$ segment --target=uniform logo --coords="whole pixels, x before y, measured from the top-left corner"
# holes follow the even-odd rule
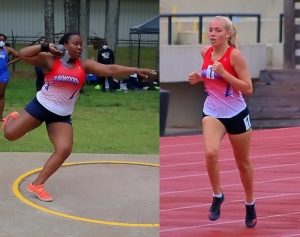
[[[212,65],[210,65],[206,68],[208,69],[203,69],[201,72],[201,77],[202,77],[210,79],[221,79],[223,78],[212,70]]]
[[[70,83],[76,85],[80,84],[79,83],[79,80],[76,78],[71,76],[61,75],[56,75],[58,76],[54,76],[53,82],[65,82]]]
[[[233,94],[233,87],[228,83],[226,88],[225,97],[227,97]]]
[[[244,124],[247,131],[251,128],[251,124],[250,117],[248,114],[243,120],[244,120]]]
[[[109,52],[106,52],[102,53],[103,60],[104,59],[109,59],[110,55],[110,53]]]

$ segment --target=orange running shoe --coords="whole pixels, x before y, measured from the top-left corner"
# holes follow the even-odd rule
[[[14,111],[15,112],[13,112],[9,114],[4,118],[3,117],[2,128],[3,132],[5,127],[5,126],[10,115],[11,116],[12,116],[14,120],[20,115],[18,113]]]
[[[33,193],[36,194],[37,197],[42,201],[49,202],[53,200],[53,198],[49,193],[45,191],[43,187],[45,185],[43,184],[36,186],[34,186],[31,182],[28,187],[28,191]]]

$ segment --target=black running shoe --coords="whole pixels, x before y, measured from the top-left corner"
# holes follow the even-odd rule
[[[257,222],[257,220],[255,208],[255,204],[251,205],[245,205],[246,207],[246,212],[245,223],[248,228],[252,228],[256,226]]]
[[[208,213],[208,217],[211,221],[215,221],[215,220],[219,219],[220,215],[220,207],[222,203],[223,203],[225,198],[223,193],[222,192],[222,196],[221,198],[213,197],[212,205],[211,206]]]

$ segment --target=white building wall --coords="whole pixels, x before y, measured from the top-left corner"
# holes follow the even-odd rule
[[[199,73],[203,62],[203,59],[200,54],[201,50],[204,46],[202,45],[170,45],[166,46],[160,46],[160,82],[166,83],[169,82],[188,82],[188,76],[191,72],[195,71]],[[243,55],[248,66],[249,71],[251,78],[258,78],[261,70],[265,70],[267,65],[267,50],[266,45],[262,44],[255,44],[251,45],[246,45],[240,48]]]
[[[185,13],[189,14],[193,13],[202,14],[238,14],[261,14],[261,39],[260,43],[270,44],[279,42],[279,24],[280,14],[283,13],[283,0],[228,0],[224,1],[216,0],[189,0],[189,4],[179,0],[160,0],[160,13]],[[182,18],[177,17],[172,19],[172,44],[198,44],[198,25],[199,19],[190,17]],[[234,23],[237,28],[241,44],[251,44],[256,43],[257,18],[239,17],[241,18],[236,18]],[[168,43],[167,38],[167,18],[162,18],[161,25],[162,33],[160,37],[160,42],[163,46]],[[208,27],[208,24],[211,18],[204,17],[203,31],[204,43],[208,42],[207,41],[206,35]]]
[[[261,14],[265,18],[269,19],[274,18],[278,18],[279,14],[283,12],[283,0],[228,0],[224,1],[220,0],[189,0],[187,5],[187,1],[177,0],[160,0],[160,13],[172,13],[175,9],[177,13],[249,13],[254,13]]]
[[[10,37],[13,31],[14,35],[37,35],[39,32],[44,31],[43,22],[44,18],[43,17],[44,12],[43,9],[43,1],[39,0],[32,0],[28,1],[20,0],[1,0],[0,15],[1,29],[0,31]]]
[[[0,32],[5,34],[10,38],[13,30],[14,36],[31,36],[44,35],[44,9],[43,0],[1,0],[0,13],[0,21],[1,23]],[[129,32],[131,27],[142,23],[154,17],[159,14],[159,0],[120,0],[120,12],[119,39],[129,39]],[[104,37],[105,27],[105,0],[90,0],[90,28],[89,32],[90,36]],[[64,11],[63,0],[55,0],[54,4],[55,33],[59,33],[64,30]]]
[[[141,24],[146,21],[158,15],[159,13],[159,0],[121,0],[120,3],[120,10],[119,33],[119,38],[124,39],[128,39],[129,37],[129,29],[133,26],[135,26]],[[152,36],[146,36],[151,39]],[[155,39],[157,39],[157,36],[155,36]],[[143,38],[145,37],[144,35]]]
[[[92,36],[104,37],[105,27],[105,0],[100,0],[96,1],[91,0],[90,3],[90,24],[89,35]]]

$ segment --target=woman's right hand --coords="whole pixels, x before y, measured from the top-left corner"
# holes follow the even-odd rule
[[[61,57],[63,54],[63,52],[57,49],[55,44],[51,43],[49,45],[49,49],[50,53],[57,57]]]
[[[191,72],[193,73],[189,74],[188,81],[189,79],[190,84],[194,85],[195,84],[202,81],[202,79],[200,75],[196,72]]]
[[[138,68],[137,70],[137,74],[142,77],[147,78],[148,78],[148,75],[146,74],[151,74],[156,75],[157,73],[155,70],[143,68]]]

